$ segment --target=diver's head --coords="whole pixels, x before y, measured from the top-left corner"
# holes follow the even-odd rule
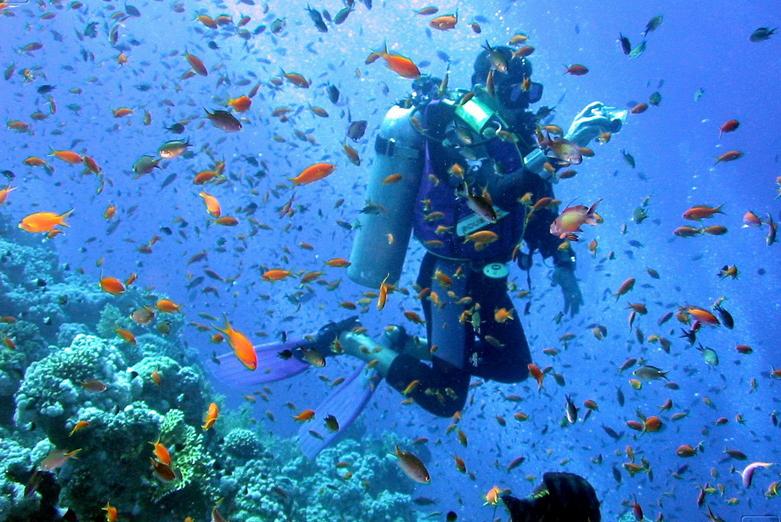
[[[494,82],[496,97],[504,109],[515,110],[526,110],[530,104],[538,102],[542,95],[543,85],[535,82],[530,82],[528,89],[524,91],[523,84],[525,78],[531,78],[532,72],[532,66],[527,58],[514,58],[512,49],[506,46],[490,47],[486,46],[476,59],[473,67],[472,86],[479,85],[485,86],[489,70],[494,69]],[[495,65],[498,60],[502,60],[506,65],[506,72],[499,71]],[[492,52],[496,54],[492,58]]]

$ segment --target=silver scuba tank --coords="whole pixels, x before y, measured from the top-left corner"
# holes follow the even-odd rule
[[[407,108],[394,106],[387,113],[380,127],[375,143],[375,157],[367,185],[366,204],[371,211],[360,214],[351,251],[348,277],[357,284],[377,289],[387,276],[387,283],[395,283],[400,277],[410,238],[413,224],[413,210],[424,165],[423,138],[410,122],[415,107]]]

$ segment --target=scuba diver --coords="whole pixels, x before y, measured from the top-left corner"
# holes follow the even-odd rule
[[[504,494],[500,497],[511,516],[511,522],[601,522],[600,503],[592,486],[588,481],[576,474],[560,472],[546,472],[543,477],[543,484],[538,487],[528,499],[519,499],[508,494]]]
[[[426,339],[408,335],[402,326],[388,326],[379,342],[366,335],[355,317],[324,326],[316,335],[259,348],[259,357],[267,363],[251,383],[268,382],[289,377],[308,369],[310,360],[346,352],[366,362],[316,409],[316,416],[336,418],[339,430],[314,430],[304,425],[299,432],[300,447],[312,458],[356,418],[381,379],[436,416],[451,416],[464,407],[472,375],[504,383],[517,383],[527,378],[532,357],[519,317],[507,290],[508,264],[513,261],[528,272],[534,251],[553,262],[552,284],[562,287],[565,313],[576,314],[583,302],[575,275],[575,256],[560,237],[550,232],[557,215],[556,209],[530,206],[544,197],[553,198],[552,183],[540,174],[571,164],[550,153],[550,144],[585,146],[602,132],[619,132],[627,111],[617,111],[595,101],[578,113],[564,138],[553,141],[538,134],[538,117],[528,109],[542,98],[543,85],[532,81],[532,66],[528,59],[514,56],[510,47],[485,47],[475,60],[470,90],[448,90],[446,81],[424,76],[414,81],[412,94],[392,107],[386,114],[375,140],[375,157],[367,186],[367,205],[380,210],[359,214],[347,276],[358,284],[387,293],[399,279],[412,234],[426,249],[416,281],[426,322]],[[261,357],[263,349],[278,354]],[[238,369],[231,376],[240,379]]]

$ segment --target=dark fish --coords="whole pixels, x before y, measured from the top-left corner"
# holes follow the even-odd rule
[[[332,84],[329,84],[327,88],[327,94],[330,101],[335,105],[338,101],[340,96],[340,92],[338,88]]]
[[[186,286],[188,290],[200,285],[204,282],[205,278],[203,276],[199,276],[195,278]]]
[[[726,310],[719,304],[714,307],[714,308],[718,313],[720,317],[722,324],[729,329],[732,329],[734,326],[734,320],[730,313]]]
[[[135,7],[134,6],[129,4],[125,4],[125,12],[130,16],[135,17],[139,17],[141,16],[141,12]]]
[[[543,120],[550,115],[555,111],[555,107],[543,106],[538,109],[536,114],[535,116],[537,120]]]
[[[620,388],[617,388],[617,393],[616,397],[618,402],[620,406],[624,406],[625,400],[625,398],[623,392]]]
[[[328,429],[332,432],[338,432],[340,428],[338,421],[335,416],[328,414],[324,419],[324,423]]]
[[[345,22],[349,15],[353,9],[352,7],[344,7],[335,15],[333,20],[335,25],[339,25]]]
[[[306,10],[318,31],[324,33],[329,31],[319,11],[316,10],[307,5]]]
[[[37,88],[37,92],[40,94],[47,94],[51,92],[55,89],[55,86],[46,84],[48,85],[43,85]]]
[[[645,38],[649,33],[654,31],[659,28],[663,21],[663,15],[657,15],[650,20],[646,25],[646,27],[643,33],[643,38]]]
[[[629,58],[633,59],[636,58],[640,56],[645,52],[646,48],[646,41],[644,40],[629,52]]]
[[[651,105],[658,106],[661,102],[662,98],[661,94],[657,91],[656,91],[649,96],[649,102]]]
[[[615,440],[619,440],[621,438],[622,434],[617,432],[612,428],[608,426],[604,425],[602,425],[603,430],[612,438]]]
[[[97,26],[98,26],[97,22],[91,22],[85,27],[83,35],[90,38],[95,38],[97,35]]]
[[[367,120],[358,120],[350,123],[347,132],[347,136],[351,139],[355,141],[359,140],[364,136],[367,126]]]
[[[621,149],[621,152],[624,159],[632,168],[636,168],[636,162],[633,156],[629,153],[623,149]]]
[[[215,280],[219,281],[224,282],[224,278],[218,274],[218,273],[213,270],[209,269],[205,269],[204,272],[207,276]]]
[[[759,42],[767,40],[777,31],[777,28],[771,29],[767,27],[761,27],[753,31],[749,38],[750,42]]]
[[[13,75],[15,71],[15,65],[16,64],[12,63],[5,69],[4,74],[4,79],[6,80],[10,80],[10,79]]]
[[[627,55],[630,53],[631,49],[631,45],[630,41],[627,37],[620,33],[618,41],[619,41],[623,54]]]
[[[215,127],[227,132],[236,132],[242,129],[242,123],[229,112],[222,110],[215,110],[211,112],[204,108],[208,118]]]
[[[162,184],[161,185],[161,189],[166,187],[169,185],[176,179],[177,175],[178,174],[174,173],[166,177]]]
[[[182,124],[180,123],[176,123],[170,126],[166,127],[165,128],[165,129],[176,134],[180,134],[184,132],[186,127]]]

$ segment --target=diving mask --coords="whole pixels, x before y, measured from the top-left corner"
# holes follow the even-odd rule
[[[474,132],[484,138],[493,138],[497,131],[507,127],[507,123],[502,118],[499,113],[498,108],[488,98],[482,89],[476,89],[474,96],[465,102],[460,104],[456,104],[455,111],[455,115],[463,122]]]

